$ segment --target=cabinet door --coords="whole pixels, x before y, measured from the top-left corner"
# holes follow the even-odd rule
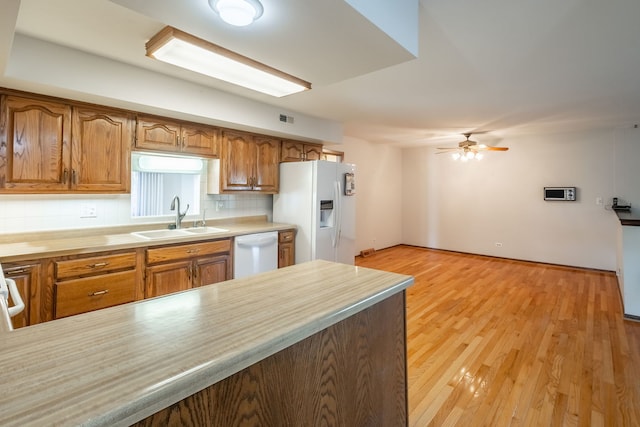
[[[279,169],[280,147],[280,140],[262,137],[255,137],[256,152],[255,171],[255,175],[252,182],[254,190],[269,193],[277,193],[279,188]]]
[[[129,191],[130,183],[130,149],[133,138],[132,118],[127,115],[105,110],[93,110],[81,108],[74,108],[73,115],[73,128],[71,188],[75,190],[84,191],[117,192],[123,193]]]
[[[37,309],[39,302],[40,264],[29,264],[21,265],[7,264],[3,266],[5,277],[12,279],[16,282],[17,287],[25,306],[24,310],[20,313],[12,318],[12,323],[14,329],[38,323],[39,319]],[[13,306],[14,304],[10,296],[9,301],[9,306]]]
[[[305,145],[304,148],[304,156],[305,160],[309,161],[316,160],[320,160],[322,155],[322,145]]]
[[[278,264],[278,268],[286,267],[295,264],[295,231],[291,230],[279,231],[279,247]]]
[[[136,128],[135,145],[137,148],[175,152],[180,150],[179,137],[180,139],[180,124],[174,122],[164,121],[160,119],[155,119],[150,117],[138,116]]]
[[[12,96],[3,96],[2,101],[2,118],[0,118],[0,191],[8,192],[32,193],[65,190],[69,188],[70,166],[71,108],[67,105]]]
[[[209,157],[218,158],[220,157],[220,145],[218,135],[218,129],[213,127],[208,127],[202,126],[200,127],[184,125],[183,123],[181,130],[181,135],[182,151],[186,153],[196,154]]]
[[[290,243],[279,243],[279,247],[278,268],[286,267],[295,264],[294,259],[294,245]]]
[[[197,259],[195,263],[193,287],[197,287],[220,282],[232,279],[231,260],[230,255],[222,255],[220,256],[210,257]]]
[[[281,148],[281,162],[289,162],[304,161],[304,144],[300,142],[292,141],[283,141]]]
[[[253,136],[245,133],[225,131],[223,134],[223,149],[222,174],[222,191],[228,191],[251,190],[254,171],[255,157],[255,145],[253,141]]]
[[[146,268],[145,291],[145,298],[153,297],[189,289],[191,287],[192,261],[183,261],[153,266]]]

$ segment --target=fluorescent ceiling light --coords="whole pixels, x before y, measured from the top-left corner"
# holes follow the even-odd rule
[[[222,47],[171,27],[167,26],[146,43],[147,56],[224,81],[277,97],[280,97],[311,89],[311,84],[305,81],[238,54]]]
[[[197,158],[170,156],[166,156],[146,154],[140,154],[134,153],[134,170],[138,170],[144,172],[169,173],[200,173],[203,168],[203,159]]]
[[[220,16],[222,20],[229,24],[236,26],[247,26],[262,16],[263,12],[263,7],[259,0],[209,0],[210,7]]]

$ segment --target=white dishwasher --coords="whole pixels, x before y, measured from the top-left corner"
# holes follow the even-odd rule
[[[238,236],[234,238],[234,278],[240,278],[263,272],[277,269],[278,261],[278,231]]]

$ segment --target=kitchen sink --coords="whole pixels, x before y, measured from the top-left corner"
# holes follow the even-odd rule
[[[229,230],[221,228],[213,227],[196,227],[194,228],[183,229],[185,232],[193,234],[212,234],[226,232]]]
[[[189,234],[183,229],[162,229],[158,230],[154,230],[135,232],[131,233],[132,235],[143,238],[148,239],[158,239],[176,237],[188,236]]]
[[[177,237],[182,237],[192,235],[198,235],[215,234],[229,231],[226,229],[214,227],[195,227],[197,228],[177,229],[164,229],[134,232],[130,233],[135,236],[150,240]]]

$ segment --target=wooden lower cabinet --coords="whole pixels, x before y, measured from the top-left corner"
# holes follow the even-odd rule
[[[189,289],[190,285],[192,266],[192,261],[181,261],[151,266],[146,268],[145,279],[145,298],[158,296]]]
[[[222,255],[210,257],[200,258],[194,261],[195,262],[193,287],[197,287],[220,282],[231,279],[232,277],[232,268],[231,257],[228,255]]]
[[[295,264],[295,230],[287,230],[279,232],[278,257],[278,268],[286,267]]]
[[[56,295],[55,318],[60,318],[117,305],[135,301],[135,287],[136,274],[134,270],[114,273],[102,274],[91,277],[73,279],[62,282],[57,282],[55,290]]]
[[[35,262],[27,262],[25,263],[13,263],[3,264],[3,269],[5,277],[14,280],[25,306],[24,310],[20,313],[12,318],[13,329],[15,329],[41,322],[39,310],[40,304],[40,277],[41,267],[39,263]],[[8,305],[13,307],[14,303],[10,296]]]
[[[135,250],[129,251],[101,253],[88,256],[73,256],[55,259],[50,262],[54,272],[53,277],[53,313],[52,318],[56,319],[134,301],[141,298],[138,285],[140,279],[137,267],[138,263],[138,255]]]
[[[146,249],[145,290],[145,298],[154,297],[231,279],[232,275],[231,250],[232,245],[230,238],[202,243],[184,244]]]

